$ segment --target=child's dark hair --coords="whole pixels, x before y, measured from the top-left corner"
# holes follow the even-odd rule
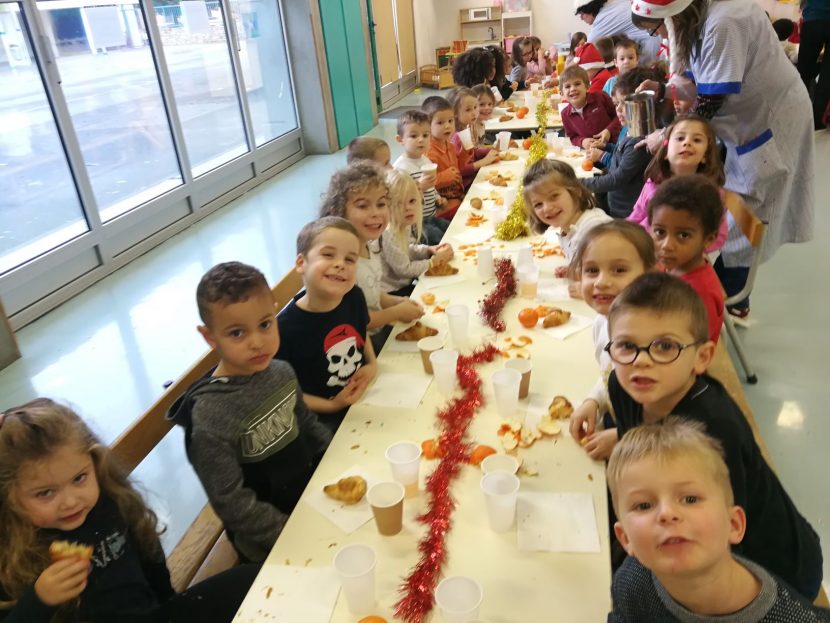
[[[785,41],[793,34],[795,27],[794,21],[784,18],[772,22],[772,26],[777,36],[779,41]]]
[[[706,152],[702,161],[698,167],[697,173],[704,175],[719,186],[724,186],[725,176],[719,150],[717,145],[715,132],[710,123],[704,118],[694,114],[689,114],[675,120],[666,130],[664,143],[660,147],[645,170],[644,177],[658,184],[672,177],[670,165],[667,158],[669,142],[674,131],[680,123],[695,122],[702,126],[708,142]]]
[[[525,215],[530,228],[536,233],[542,233],[547,229],[548,225],[540,220],[536,214],[529,199],[530,195],[539,186],[547,182],[551,182],[565,189],[571,196],[580,211],[588,210],[596,206],[596,201],[593,193],[580,183],[573,168],[570,164],[557,160],[542,159],[529,167],[523,178]]]
[[[575,50],[583,41],[587,41],[587,37],[586,33],[579,31],[572,34],[569,46],[569,50],[572,55],[575,51]]]
[[[701,343],[708,341],[708,316],[706,308],[701,298],[689,284],[670,274],[659,272],[650,272],[638,277],[617,296],[611,306],[608,316],[609,333],[613,339],[613,325],[617,318],[626,313],[633,311],[647,311],[658,315],[671,314],[682,314],[687,316],[689,321],[688,327],[695,341]]]
[[[584,235],[568,268],[569,276],[573,279],[579,281],[585,254],[592,243],[605,235],[619,235],[631,244],[637,252],[646,272],[652,270],[656,264],[656,255],[654,241],[646,230],[638,224],[621,219],[617,219],[598,225],[588,230]]]
[[[576,64],[572,64],[564,69],[560,75],[559,81],[561,89],[565,84],[566,82],[576,80],[581,80],[586,87],[587,88],[590,84],[590,79],[586,70]]]
[[[452,73],[454,82],[458,85],[470,88],[478,84],[481,84],[488,80],[494,69],[495,61],[492,54],[484,48],[475,47],[469,49],[454,59],[452,66]]]
[[[514,66],[526,67],[526,62],[523,56],[523,48],[526,44],[532,47],[532,43],[528,37],[517,37],[512,44],[511,59]]]
[[[62,449],[67,448],[90,456],[101,495],[109,498],[115,505],[119,516],[142,560],[163,563],[164,555],[158,538],[161,531],[157,517],[134,488],[127,471],[120,466],[110,450],[72,409],[47,398],[37,398],[23,405],[11,408],[0,415],[0,584],[3,593],[0,609],[7,613],[31,588],[37,579],[52,562],[48,553],[51,538],[35,526],[20,504],[19,477],[22,468],[49,458]],[[77,620],[77,599],[58,607],[54,616],[46,616],[50,621]]]
[[[217,303],[230,304],[247,300],[254,292],[262,290],[270,291],[268,284],[263,274],[256,267],[233,261],[218,264],[205,273],[197,286],[196,297],[200,318],[205,325],[209,325],[211,320],[211,307]]]
[[[604,5],[606,4],[607,0],[591,0],[585,2],[576,8],[575,15],[586,14],[596,17]]]
[[[612,91],[622,96],[626,96],[635,93],[640,84],[646,80],[656,80],[655,72],[645,67],[636,67],[626,73],[618,75]]]
[[[477,100],[477,99],[472,90],[466,87],[455,87],[450,92],[447,99],[451,103],[455,117],[455,126],[458,131],[463,130],[465,126],[460,123],[459,116],[459,108],[462,102],[465,97],[471,97]]]
[[[703,231],[704,237],[717,233],[724,214],[724,209],[718,188],[706,177],[699,174],[687,176],[676,176],[660,184],[656,192],[649,202],[647,207],[649,223],[652,222],[654,211],[659,207],[666,207],[676,210],[683,210],[700,220]]]
[[[429,125],[430,119],[428,115],[422,110],[414,109],[404,111],[398,118],[397,123],[397,135],[403,138],[407,125],[415,124],[420,125],[424,124]]]
[[[347,148],[347,164],[351,164],[359,160],[373,160],[378,149],[382,147],[388,147],[387,143],[382,139],[366,136],[360,136],[351,140]]]
[[[496,100],[495,96],[490,87],[484,84],[475,85],[471,90],[472,93],[477,99],[483,96],[489,98],[495,104]]]
[[[625,36],[621,36],[615,41],[614,48],[614,53],[621,49],[634,49],[639,59],[640,53],[639,47],[636,42]]]
[[[615,51],[615,47],[614,40],[609,37],[603,37],[594,41],[594,45],[606,64],[614,61]]]
[[[428,116],[429,121],[431,122],[435,114],[439,112],[454,109],[448,100],[440,96],[430,96],[423,101],[422,109]]]
[[[347,204],[351,193],[357,192],[370,188],[382,188],[388,193],[385,170],[373,161],[362,160],[335,172],[330,179],[327,189],[323,196],[320,212],[320,217],[331,216],[345,217]]]
[[[298,255],[306,256],[313,246],[318,236],[324,231],[328,229],[338,229],[352,234],[359,239],[357,231],[352,223],[344,218],[336,216],[324,216],[316,220],[309,222],[302,228],[297,237],[296,246]]]
[[[505,79],[504,67],[505,69],[506,56],[504,50],[499,45],[492,45],[485,48],[493,57],[495,66],[495,74],[493,78],[490,82],[493,85],[500,86]]]

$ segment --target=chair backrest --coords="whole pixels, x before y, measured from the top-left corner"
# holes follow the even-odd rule
[[[165,415],[175,401],[195,382],[204,376],[218,364],[219,358],[215,351],[211,350],[206,353],[165,391],[147,410],[140,418],[135,421],[112,443],[111,450],[122,465],[131,472],[142,461],[173,427],[173,423],[165,419]],[[282,309],[303,286],[302,277],[292,268],[272,289],[273,296],[278,309]]]
[[[726,191],[725,206],[753,248],[758,246],[762,241],[766,224],[755,215],[740,195],[732,191]]]

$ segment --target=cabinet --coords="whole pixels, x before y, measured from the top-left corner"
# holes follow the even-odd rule
[[[499,7],[481,7],[483,8],[459,9],[460,39],[467,41],[467,47],[472,47],[499,42],[502,38],[502,19],[503,13]],[[470,19],[477,12],[489,12],[489,19]]]
[[[501,26],[505,49],[509,51],[512,49],[512,42],[516,37],[529,35],[533,34],[533,24],[532,11],[520,11],[518,12],[505,12],[501,13]]]

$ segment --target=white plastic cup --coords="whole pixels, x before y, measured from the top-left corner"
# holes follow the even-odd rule
[[[429,163],[421,165],[421,169],[420,167],[421,172],[428,173],[437,171],[437,167],[438,167],[437,163],[431,162],[429,162]]]
[[[516,370],[522,375],[519,390],[519,399],[523,399],[527,397],[529,393],[529,387],[532,369],[532,361],[529,359],[513,359],[506,362],[504,367]]]
[[[437,350],[430,354],[430,359],[433,369],[434,379],[438,389],[443,395],[447,396],[452,395],[456,388],[456,382],[457,378],[456,369],[459,352],[456,350]]]
[[[489,279],[493,277],[494,273],[493,250],[491,246],[487,245],[483,245],[477,249],[477,271],[479,276],[483,279]]]
[[[504,205],[495,205],[487,210],[487,213],[491,221],[492,221],[493,227],[497,227],[501,223],[507,218],[508,208]]]
[[[515,522],[518,491],[520,486],[520,479],[515,475],[500,470],[485,474],[481,479],[480,484],[481,489],[484,494],[489,526],[494,532],[502,533],[511,529]]]
[[[532,84],[531,85],[531,92],[534,97],[537,97],[541,85],[538,83],[534,83]]]
[[[508,131],[502,131],[496,134],[498,145],[498,150],[503,153],[509,149],[509,144],[511,137],[511,133]]]
[[[502,195],[503,197],[503,207],[507,212],[511,209],[518,193],[518,186],[509,186],[504,188]]]
[[[450,334],[454,344],[457,348],[466,344],[468,340],[469,318],[470,312],[468,305],[457,304],[447,306],[445,311],[448,321]]]
[[[473,149],[474,145],[470,128],[469,127],[458,132],[459,137],[462,143],[463,148],[466,150]]]
[[[549,131],[545,133],[545,137],[546,143],[549,149],[553,150],[555,143],[555,139],[558,138],[557,133],[553,131]]]
[[[504,454],[491,454],[484,459],[481,463],[481,469],[484,474],[496,472],[503,472],[511,474],[516,474],[520,465],[518,459],[512,456]]]
[[[493,93],[496,104],[500,103],[503,99],[503,97],[500,92],[498,88],[499,87],[493,86],[491,88],[492,93]]]
[[[438,585],[435,592],[435,600],[445,623],[470,623],[478,618],[481,604],[483,599],[483,591],[479,583],[471,578],[463,576],[451,576],[441,581]]]
[[[514,416],[518,408],[519,392],[522,374],[517,370],[509,368],[504,368],[493,373],[491,378],[493,385],[497,410],[500,416],[504,418],[510,418]]]
[[[517,266],[520,270],[525,267],[533,266],[533,255],[531,246],[529,244],[525,244],[519,247],[517,261]]]
[[[406,497],[410,497],[418,493],[418,476],[422,451],[418,444],[408,441],[394,443],[386,449],[385,456],[391,468],[393,480],[403,485]]]
[[[535,94],[531,91],[525,91],[524,94],[525,107],[529,108],[535,115],[536,99]]]
[[[375,587],[375,577],[376,555],[374,549],[367,545],[359,544],[350,544],[341,548],[334,557],[333,565],[339,576],[349,609],[354,614],[363,614],[371,612],[376,604]]]
[[[522,265],[521,262],[518,270],[519,294],[522,298],[535,299],[537,295],[540,269],[531,263]]]

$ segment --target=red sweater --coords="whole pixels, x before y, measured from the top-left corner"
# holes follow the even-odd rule
[[[457,154],[453,145],[448,141],[441,141],[432,137],[427,155],[430,160],[438,165],[437,172],[436,189],[441,196],[447,200],[447,204],[441,209],[436,212],[435,216],[447,219],[451,219],[455,214],[464,197],[464,191]]]
[[[693,287],[702,300],[706,308],[708,316],[709,339],[717,343],[723,322],[724,314],[724,292],[721,284],[713,268],[707,261],[704,265],[685,274],[679,275],[681,279]]]
[[[577,113],[571,104],[562,111],[562,121],[566,134],[571,141],[573,145],[581,147],[584,138],[590,138],[607,128],[611,133],[610,142],[615,143],[621,129],[621,125],[611,98],[605,92],[593,93],[589,92],[581,114]]]
[[[611,69],[607,68],[603,68],[597,73],[591,81],[588,91],[590,93],[594,93],[603,92],[603,89],[606,83],[612,76],[616,75],[618,70],[615,68]]]

